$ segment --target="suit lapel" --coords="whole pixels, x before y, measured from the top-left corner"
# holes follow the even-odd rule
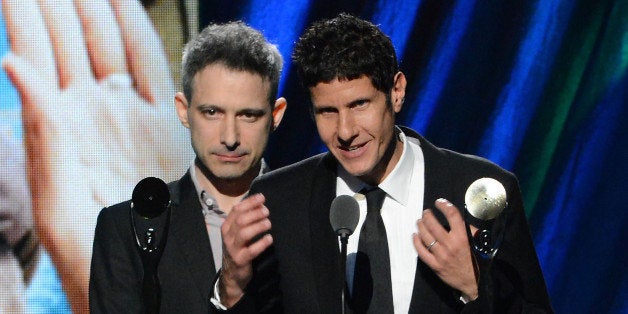
[[[431,269],[417,257],[417,269],[415,274],[414,287],[410,306],[409,313],[429,313],[438,312],[438,313],[451,311],[455,301],[454,291],[441,281]],[[403,128],[403,132],[419,139],[421,148],[424,158],[424,200],[423,209],[430,208],[434,209],[434,203],[436,199],[443,197],[447,198],[450,193],[449,189],[450,183],[447,179],[452,177],[447,173],[449,170],[447,163],[447,159],[440,150],[415,132],[409,129]],[[449,227],[445,217],[437,210],[432,211],[440,222],[448,229]]]
[[[194,281],[196,289],[189,289],[201,293],[209,292],[211,281],[215,274],[215,268],[211,248],[198,197],[188,172],[178,183],[178,185],[173,191],[175,195],[173,205],[171,235],[168,244],[172,245],[171,249],[176,250],[181,254],[174,255],[179,261],[174,261],[180,265],[179,270],[187,272],[190,277]],[[206,299],[207,295],[203,295],[202,298]]]
[[[340,309],[340,294],[345,281],[340,278],[341,275],[339,267],[339,251],[338,240],[330,225],[329,218],[329,213],[331,204],[336,195],[336,179],[337,163],[331,154],[327,153],[321,159],[319,164],[315,171],[312,183],[311,202],[309,213],[311,244],[312,268],[314,272],[318,297],[321,309]]]

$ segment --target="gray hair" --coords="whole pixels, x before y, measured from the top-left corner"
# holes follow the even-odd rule
[[[191,101],[193,93],[193,77],[208,65],[219,63],[230,69],[244,71],[259,75],[270,82],[269,102],[272,106],[277,95],[280,75],[283,63],[283,59],[276,46],[269,43],[262,34],[262,33],[239,21],[222,24],[211,24],[204,29],[198,35],[185,45],[182,60],[182,81],[183,91],[187,99]]]

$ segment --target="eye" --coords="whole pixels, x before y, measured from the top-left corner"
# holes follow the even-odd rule
[[[238,117],[243,121],[252,123],[257,121],[267,113],[263,110],[246,110],[239,113]]]
[[[200,110],[203,115],[209,116],[213,116],[217,114],[219,112],[215,109],[217,108],[204,108]]]
[[[242,120],[249,122],[254,122],[256,121],[258,117],[252,114],[243,114],[242,116],[241,114]]]
[[[358,109],[363,108],[369,104],[369,101],[366,99],[361,99],[351,103],[349,107],[352,109]]]
[[[207,106],[199,106],[198,110],[199,110],[200,114],[206,119],[211,120],[218,120],[222,118],[224,114],[224,112],[220,107],[209,105],[205,105]]]

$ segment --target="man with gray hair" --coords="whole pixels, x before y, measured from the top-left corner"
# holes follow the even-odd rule
[[[182,66],[182,91],[175,94],[175,104],[178,117],[183,126],[189,129],[192,147],[196,155],[187,172],[181,179],[168,184],[171,196],[171,219],[166,244],[159,264],[158,273],[161,289],[161,312],[174,313],[206,313],[210,306],[210,292],[213,278],[221,265],[222,253],[220,227],[231,208],[247,194],[252,181],[267,169],[262,158],[270,133],[279,125],[287,105],[285,98],[276,98],[283,59],[275,46],[268,43],[261,33],[240,22],[231,23],[210,25],[184,47]],[[142,284],[143,270],[141,257],[136,246],[130,214],[130,200],[104,209],[99,214],[95,235],[91,266],[89,296],[91,313],[142,312],[145,306],[142,299]]]

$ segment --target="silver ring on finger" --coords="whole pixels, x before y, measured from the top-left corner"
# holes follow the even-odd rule
[[[431,249],[434,248],[432,247],[438,243],[438,242],[439,241],[435,240],[433,241],[426,247],[429,252],[431,252]]]
[[[108,76],[101,81],[101,84],[113,90],[118,90],[132,87],[133,83],[133,80],[129,74],[121,73],[113,73]]]

